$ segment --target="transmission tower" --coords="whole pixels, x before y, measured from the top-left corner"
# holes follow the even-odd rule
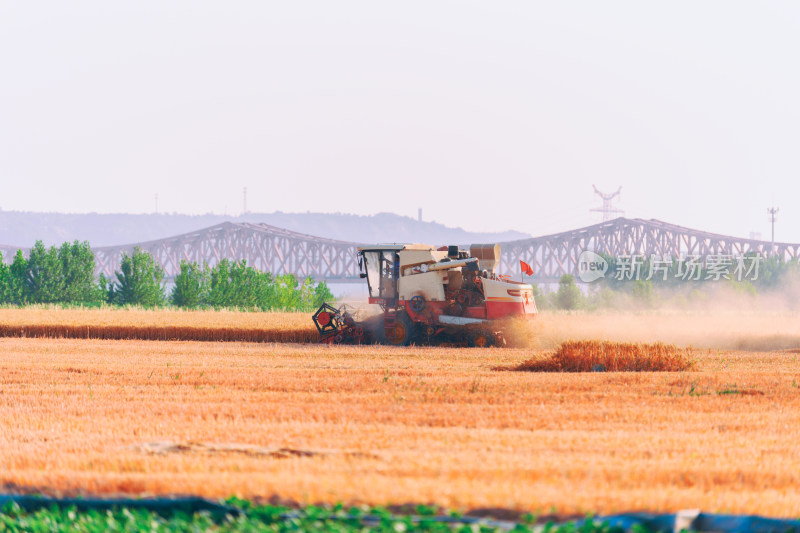
[[[770,248],[771,256],[774,252],[775,246],[775,231],[774,231],[776,219],[776,215],[780,209],[775,207],[771,207],[766,210],[770,216],[771,228],[771,250]]]
[[[603,203],[602,207],[589,209],[593,212],[603,212],[603,222],[616,218],[611,215],[618,213],[621,214],[625,212],[612,206],[612,200],[619,195],[622,187],[620,186],[616,192],[612,193],[604,193],[598,190],[594,184],[593,186],[594,192],[603,199]]]

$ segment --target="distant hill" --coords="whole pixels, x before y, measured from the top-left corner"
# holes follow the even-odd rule
[[[205,228],[226,221],[263,223],[316,236],[363,243],[408,242],[419,242],[435,244],[466,244],[476,242],[501,242],[529,237],[529,235],[514,231],[495,233],[468,232],[460,228],[452,228],[433,222],[418,221],[412,218],[389,213],[365,216],[335,213],[249,213],[241,216],[161,214],[73,214],[0,211],[0,244],[28,247],[40,239],[47,245],[59,244],[69,240],[89,241],[92,246],[120,245],[159,239]]]

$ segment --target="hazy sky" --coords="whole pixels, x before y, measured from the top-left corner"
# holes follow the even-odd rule
[[[621,203],[626,216],[649,218],[745,237],[756,230],[769,239],[768,205],[780,205],[776,239],[800,242],[800,3],[796,2],[465,2],[306,2],[108,1],[36,2],[6,0],[0,3],[0,204],[3,210],[152,213],[157,192],[161,212],[239,214],[246,185],[250,211],[375,213],[385,211],[414,216],[421,206],[424,218],[475,231],[515,229],[538,235],[598,222],[591,184],[610,191],[623,186]]]

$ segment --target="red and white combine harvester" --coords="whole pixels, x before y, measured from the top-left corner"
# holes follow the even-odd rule
[[[376,245],[357,249],[361,278],[366,278],[369,290],[369,303],[379,305],[383,313],[360,321],[346,306],[338,309],[324,303],[312,317],[324,343],[335,344],[356,344],[377,342],[396,345],[453,343],[474,346],[505,345],[504,327],[511,318],[533,318],[537,313],[532,286],[495,274],[500,252],[500,245],[472,245],[468,252],[452,246],[437,249],[429,245],[409,244],[405,245]]]

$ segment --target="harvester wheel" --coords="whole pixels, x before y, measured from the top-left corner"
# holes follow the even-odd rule
[[[389,329],[384,328],[383,333],[383,339],[386,344],[401,346],[406,346],[410,344],[412,340],[414,331],[414,326],[410,319],[404,314],[399,314],[395,318],[393,327]]]
[[[495,343],[495,336],[491,332],[484,330],[479,329],[471,332],[468,339],[468,343],[470,347],[479,347],[481,348],[493,346]]]
[[[425,306],[425,302],[424,298],[420,295],[414,295],[410,300],[410,306],[414,311],[418,313],[422,311]]]

